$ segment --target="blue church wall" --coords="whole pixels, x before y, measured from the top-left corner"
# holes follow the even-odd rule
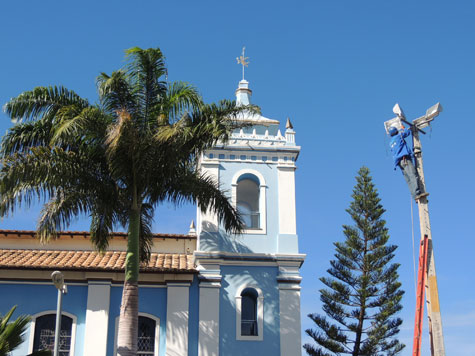
[[[219,173],[219,179],[223,189],[230,191],[232,180],[235,174],[244,169],[254,170],[260,172],[264,178],[267,186],[266,191],[266,223],[267,229],[266,234],[254,234],[248,233],[237,236],[230,236],[223,231],[217,232],[202,232],[200,239],[200,248],[205,251],[222,251],[242,253],[277,253],[278,221],[278,181],[277,170],[274,165],[269,165],[262,163],[248,163],[244,166],[238,162],[224,162],[220,164]]]
[[[12,317],[13,321],[18,316],[22,314],[33,315],[46,311],[56,311],[57,301],[57,289],[52,285],[28,284],[0,284],[0,304],[1,308],[0,313],[5,314],[12,306],[17,305],[17,309]],[[87,302],[87,286],[68,285],[68,293],[63,296],[63,311],[72,314],[77,318],[75,344],[75,355],[79,356],[83,355],[83,349],[85,330],[85,321]],[[25,337],[25,342],[11,354],[13,356],[23,356],[29,353],[29,348],[30,328],[28,328]]]
[[[165,356],[166,338],[166,324],[167,302],[167,291],[166,287],[139,287],[139,312],[150,314],[160,319],[159,352],[159,356]],[[109,321],[109,325],[107,345],[107,356],[114,356],[114,347],[116,327],[116,320],[120,313],[120,309],[122,294],[122,286],[112,286],[110,296]]]
[[[235,356],[276,355],[280,355],[280,332],[279,303],[279,292],[276,279],[279,270],[275,267],[221,266],[222,284],[220,299],[220,355]],[[262,291],[264,296],[264,316],[263,341],[246,341],[236,340],[236,307],[235,296],[240,288],[247,285],[259,287]]]
[[[188,356],[198,356],[198,350],[199,328],[199,289],[198,278],[195,276],[192,283],[190,287],[189,296],[189,314],[188,349]]]

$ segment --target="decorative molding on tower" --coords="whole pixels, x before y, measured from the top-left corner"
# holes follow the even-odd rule
[[[249,87],[249,82],[244,79],[239,82],[238,88],[236,90],[236,103],[238,106],[249,105],[251,104],[250,98],[252,95],[252,91]]]
[[[287,146],[295,146],[295,131],[293,130],[293,126],[289,118],[287,118],[285,135],[286,143]]]
[[[241,148],[261,150],[271,149],[273,150],[290,146],[294,146],[293,150],[298,152],[300,148],[295,146],[295,133],[289,120],[287,120],[287,126],[286,135],[284,136],[279,128],[280,122],[276,120],[265,117],[259,114],[245,113],[237,117],[237,121],[243,121],[252,125],[252,128],[242,128],[232,133],[228,142],[226,143],[225,148]],[[252,92],[249,88],[249,82],[244,79],[239,82],[238,88],[236,91],[236,101],[237,105],[250,105]],[[224,147],[219,142],[215,147]],[[218,157],[208,157],[211,158],[220,158]]]
[[[238,87],[236,90],[236,102],[237,106],[250,105],[251,103],[252,90],[249,87],[249,82],[244,79],[239,82]],[[267,118],[261,115],[257,114],[246,113],[236,119],[239,121],[243,121],[258,125],[262,125],[266,126],[273,125],[279,125],[279,121]]]

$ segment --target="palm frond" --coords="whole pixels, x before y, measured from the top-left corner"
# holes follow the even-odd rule
[[[131,136],[135,136],[134,131],[132,118],[130,113],[125,110],[121,110],[117,111],[118,119],[114,124],[110,125],[105,142],[107,146],[110,153],[112,153],[116,151],[121,143],[125,144],[129,141]]]
[[[56,239],[58,236],[57,232],[64,230],[71,222],[75,218],[91,210],[91,205],[90,197],[82,191],[61,190],[56,191],[54,196],[50,198],[48,202],[43,205],[37,225],[37,236],[41,242],[45,243],[52,239]]]
[[[160,81],[160,78],[167,75],[167,70],[165,62],[165,57],[159,48],[142,49],[138,47],[134,47],[125,51],[126,57],[129,61],[127,67],[127,72],[136,89],[150,98],[155,97],[166,90],[166,81]]]
[[[244,223],[238,211],[231,203],[226,192],[221,190],[214,178],[206,175],[197,173],[192,167],[183,167],[179,170],[177,170],[175,175],[168,180],[162,188],[157,187],[158,189],[150,195],[151,203],[166,199],[171,202],[178,205],[186,201],[198,204],[202,212],[211,211],[217,214],[218,220],[224,227],[227,232],[237,234],[241,233],[244,227]]]
[[[113,114],[124,110],[130,113],[134,113],[136,108],[136,100],[126,72],[122,70],[113,71],[110,76],[104,73],[101,73],[96,80],[97,85],[101,102],[106,112]]]
[[[13,314],[16,309],[16,305],[10,309],[5,316],[0,316],[0,355],[7,355],[20,345],[24,340],[24,334],[26,330],[27,326],[30,321],[30,317],[25,315],[21,315],[14,321],[10,321]]]
[[[90,235],[91,241],[98,251],[103,252],[108,248],[110,239],[112,238],[112,234],[114,225],[114,214],[113,207],[101,205],[100,209],[96,206],[93,210],[91,214]]]
[[[115,191],[115,186],[109,175],[107,166],[100,156],[90,153],[67,151],[59,147],[51,148],[42,146],[33,148],[26,154],[15,154],[5,157],[0,168],[0,216],[6,216],[12,213],[23,204],[30,206],[32,202],[37,200],[42,201],[55,196],[61,191],[82,192],[92,197],[100,196],[99,191]]]
[[[143,120],[142,124],[146,127],[151,117],[152,109],[166,92],[166,82],[160,79],[167,74],[164,55],[159,48],[143,49],[136,47],[126,50],[126,58],[128,59],[127,72],[137,101],[137,105],[140,109],[137,114],[137,119]]]
[[[162,113],[168,117],[168,123],[171,124],[175,123],[180,117],[187,112],[199,112],[203,104],[201,96],[195,87],[188,83],[178,81],[170,83],[163,97],[156,105],[153,111],[156,114]]]
[[[220,142],[224,143],[228,141],[231,133],[238,128],[249,126],[251,124],[240,119],[244,114],[251,115],[259,112],[258,106],[237,106],[234,101],[223,100],[216,104],[203,104],[199,110],[183,115],[179,121],[166,127],[162,127],[155,135],[156,140],[162,142],[182,145],[180,152],[187,152],[194,151],[195,154],[213,146]]]
[[[45,146],[50,142],[52,135],[52,126],[51,122],[40,120],[39,121],[35,121],[20,123],[10,128],[4,136],[0,146],[0,157],[10,155],[16,152],[27,152],[31,147],[40,146]]]
[[[57,114],[59,121],[54,130],[50,143],[54,145],[54,144],[58,144],[59,137],[69,136],[70,138],[73,130],[77,132],[77,130],[83,122],[84,116],[80,114],[84,111],[82,109],[75,106],[67,106],[60,109]],[[78,136],[81,137],[81,135]]]
[[[82,107],[85,107],[89,105],[87,100],[83,99],[74,92],[67,89],[61,86],[52,86],[48,87],[37,87],[30,91],[24,92],[15,98],[13,98],[5,104],[3,108],[5,113],[10,116],[12,120],[26,120],[37,119],[41,117],[53,117],[55,112],[61,107],[74,105]]]
[[[153,245],[152,232],[152,227],[154,210],[152,205],[147,203],[142,204],[140,220],[140,238],[139,242],[140,260],[146,263],[150,260],[151,250]]]
[[[54,194],[54,187],[60,184],[60,179],[67,179],[72,176],[65,173],[62,177],[54,174],[58,167],[51,165],[57,157],[55,153],[44,147],[33,148],[28,154],[16,154],[8,156],[3,159],[0,171],[0,216],[6,216],[24,203],[28,208],[34,200],[43,200],[50,194]],[[66,167],[66,162],[62,164]]]
[[[95,142],[102,143],[98,141],[98,137],[104,137],[109,126],[112,122],[112,118],[104,113],[101,109],[95,106],[91,106],[83,109],[78,112],[73,108],[68,107],[58,113],[61,117],[60,121],[55,127],[50,143],[54,145],[65,147],[75,142],[85,142],[88,144]]]

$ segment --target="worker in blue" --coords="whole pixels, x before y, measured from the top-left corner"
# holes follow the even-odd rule
[[[395,126],[391,126],[388,132],[391,137],[390,142],[390,147],[394,161],[394,170],[399,166],[408,185],[412,196],[417,202],[420,197],[427,195],[427,194],[423,192],[418,174],[413,163],[413,153],[411,148],[406,144],[405,138],[410,137],[412,133],[410,129],[405,129],[403,125],[401,130],[399,130]]]

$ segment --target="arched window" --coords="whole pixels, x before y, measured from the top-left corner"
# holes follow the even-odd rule
[[[259,171],[251,169],[244,169],[235,173],[232,179],[232,200],[233,204],[238,210],[240,212],[245,224],[244,234],[250,234],[263,235],[267,234],[266,209],[266,192],[267,186],[264,177]]]
[[[150,314],[140,312],[138,319],[138,328],[137,351],[137,356],[159,356],[159,347],[160,319]],[[117,316],[115,320],[115,332],[114,351],[113,355],[117,355],[118,328],[119,324],[119,316]]]
[[[33,347],[32,351],[50,350],[53,351],[54,347],[56,316],[56,314],[45,314],[37,317],[34,321],[34,334]],[[72,340],[72,331],[73,319],[65,315],[62,315],[61,322],[61,326],[59,344],[59,356],[71,356]]]
[[[251,288],[245,288],[241,294],[241,336],[258,336],[257,319],[257,305],[258,295],[256,290]]]
[[[138,325],[138,333],[137,350],[138,348],[137,355],[139,356],[150,355],[154,355],[155,347],[155,339],[156,325],[156,321],[150,318],[143,316],[139,316]]]
[[[244,221],[246,229],[259,229],[260,227],[259,195],[259,185],[254,176],[246,175],[238,180],[237,189],[237,207]]]
[[[264,321],[264,297],[260,288],[253,285],[244,285],[236,291],[235,297],[236,307],[236,340],[249,341],[263,341]]]

